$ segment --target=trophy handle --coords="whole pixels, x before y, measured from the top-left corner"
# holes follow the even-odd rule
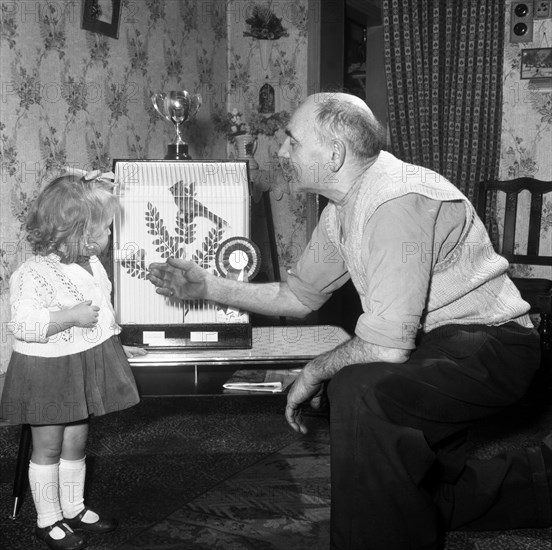
[[[154,93],[156,94],[152,94],[151,99],[154,109],[165,119],[170,122],[172,122],[171,117],[163,113],[160,109],[157,104],[158,100],[164,101],[166,94],[164,93]]]
[[[190,96],[190,100],[191,104],[190,103],[189,119],[192,119],[196,115],[200,108],[202,104],[202,100],[201,95],[198,94]]]

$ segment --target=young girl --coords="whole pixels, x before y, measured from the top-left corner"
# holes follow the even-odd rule
[[[119,206],[109,183],[97,177],[63,175],[50,183],[40,194],[29,212],[27,230],[34,254],[17,269],[10,280],[12,319],[10,327],[15,336],[14,348],[7,372],[0,410],[0,415],[15,424],[30,423],[32,434],[32,452],[29,469],[29,479],[37,514],[36,536],[53,550],[75,550],[85,547],[85,542],[73,529],[103,534],[116,528],[116,520],[102,517],[84,505],[85,453],[89,417],[122,410],[140,402],[127,357],[146,352],[135,348],[122,348],[118,338],[119,329],[110,300],[111,284],[104,268],[96,256],[107,247],[112,220]]]

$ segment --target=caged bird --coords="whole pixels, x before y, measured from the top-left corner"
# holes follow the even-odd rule
[[[228,222],[208,209],[208,208],[196,199],[195,182],[186,185],[180,180],[173,185],[169,189],[179,210],[179,214],[184,220],[186,224],[190,224],[198,217],[203,217],[212,221],[219,229],[228,227]]]

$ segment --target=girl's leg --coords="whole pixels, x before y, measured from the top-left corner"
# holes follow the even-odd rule
[[[59,463],[63,445],[65,425],[48,425],[42,426],[32,425],[31,430],[33,447],[29,469],[29,482],[37,513],[37,521],[36,536],[46,544],[52,550],[80,549],[85,546],[84,541],[64,524],[59,495]]]
[[[43,528],[52,525],[63,518],[59,500],[59,481],[58,472],[65,425],[48,425],[46,426],[31,426],[32,440],[32,453],[29,468],[29,482],[37,513],[37,526]]]
[[[79,514],[84,510],[84,491],[86,471],[85,456],[85,448],[88,435],[88,421],[68,424],[65,430],[63,439],[59,470],[60,490],[60,502],[64,518],[73,518]],[[97,515],[96,518],[91,518],[92,521],[97,521]]]
[[[102,518],[95,512],[84,505],[84,492],[86,472],[85,453],[85,448],[88,435],[88,421],[84,421],[67,425],[65,431],[62,448],[59,471],[60,489],[60,501],[65,523],[72,528],[97,533],[110,532],[118,526],[115,519]]]
[[[61,453],[61,458],[65,460],[79,460],[85,457],[85,449],[88,436],[88,429],[89,425],[88,420],[69,424],[66,425],[63,438]]]

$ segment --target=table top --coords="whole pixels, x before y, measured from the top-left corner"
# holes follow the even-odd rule
[[[248,349],[189,349],[151,350],[145,355],[128,359],[132,367],[149,366],[160,364],[168,366],[192,363],[193,364],[218,365],[234,363],[277,364],[305,362],[323,353],[331,350],[340,344],[350,339],[350,335],[340,327],[329,325],[295,325],[291,326],[269,326],[252,328],[252,347]]]

